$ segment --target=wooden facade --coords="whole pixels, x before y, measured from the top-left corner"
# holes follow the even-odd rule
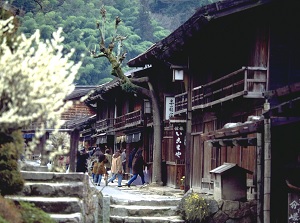
[[[170,35],[157,43],[144,53],[128,62],[131,67],[137,67],[152,66],[152,83],[156,83],[159,90],[175,97],[175,107],[174,118],[164,122],[164,136],[162,140],[163,150],[163,158],[166,162],[166,185],[175,185],[176,178],[184,174],[189,181],[188,185],[195,190],[211,189],[211,178],[210,171],[225,162],[234,163],[252,172],[254,175],[247,175],[249,186],[254,193],[252,197],[258,200],[258,213],[257,222],[290,222],[288,217],[288,195],[289,189],[285,182],[286,178],[291,177],[295,182],[299,182],[297,175],[289,176],[286,168],[292,163],[297,174],[299,163],[299,145],[293,139],[300,127],[299,110],[299,87],[300,77],[299,73],[300,45],[299,15],[300,3],[294,0],[277,1],[267,0],[263,1],[243,0],[236,1],[230,0],[224,0],[201,8],[188,20]],[[189,147],[185,149],[189,152],[183,161],[185,173],[180,172],[179,163],[172,161],[173,144],[175,139],[170,132],[174,131],[174,126],[185,121],[186,138],[190,139]],[[184,80],[180,82],[172,82],[172,67],[181,67],[184,71]],[[165,87],[154,81],[165,83]],[[166,86],[172,90],[166,90]]]
[[[92,126],[94,132],[93,139],[103,152],[107,146],[113,154],[116,149],[126,149],[127,161],[130,153],[134,148],[143,148],[144,150],[143,155],[148,164],[152,164],[152,146],[151,148],[152,142],[148,140],[145,140],[145,135],[151,137],[151,129],[152,122],[151,118],[144,114],[144,99],[136,95],[122,91],[118,77],[112,81],[102,85],[98,86],[85,102],[86,103],[91,106],[96,103],[95,110],[97,114],[95,123]],[[125,170],[126,176],[127,177],[130,170],[127,163]],[[130,72],[125,75],[132,75]],[[133,73],[136,71],[130,71]]]
[[[300,148],[296,140],[300,127],[300,64],[300,44],[299,15],[300,3],[295,0],[225,0],[200,8],[194,15],[175,31],[142,54],[128,62],[129,67],[143,67],[130,73],[140,77],[147,76],[157,94],[162,120],[163,136],[161,140],[162,146],[162,179],[165,185],[178,188],[182,176],[186,176],[186,186],[194,190],[210,192],[214,189],[210,171],[225,163],[233,163],[252,172],[246,176],[250,194],[249,198],[258,200],[257,222],[288,222],[288,194],[294,192],[286,181],[299,189],[299,160]],[[107,146],[113,150],[126,147],[127,156],[134,147],[144,148],[144,157],[150,165],[150,180],[153,160],[153,123],[151,114],[145,114],[143,97],[122,92],[118,78],[96,88],[85,102],[96,111],[96,116],[81,123],[81,134],[89,134],[91,142],[99,144],[101,148]],[[173,72],[174,68],[183,70],[184,76],[183,81],[173,81]],[[175,149],[180,145],[180,153]],[[184,139],[178,136],[184,133]],[[174,104],[171,108],[170,99]],[[182,144],[176,144],[179,140]]]

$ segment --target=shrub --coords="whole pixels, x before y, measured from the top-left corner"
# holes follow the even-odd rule
[[[10,222],[17,223],[21,223],[23,222],[19,210],[11,200],[6,199],[1,196],[0,197],[0,223],[12,223]]]
[[[209,215],[208,205],[205,200],[200,194],[195,192],[190,192],[192,193],[185,194],[187,195],[183,198],[179,207],[179,211],[181,215],[186,221],[187,222],[191,223],[196,222],[203,222]]]
[[[0,197],[0,223],[55,223],[55,222],[50,216],[50,215],[39,208],[35,207],[35,205],[31,203],[22,201],[14,203],[12,200],[6,199],[1,196]]]
[[[13,194],[17,192],[22,190],[24,183],[24,181],[19,170],[18,169],[18,158],[19,158],[23,148],[23,140],[21,131],[16,131],[9,135],[13,138],[13,142],[11,142],[0,145],[0,194],[2,195],[6,195]]]
[[[34,204],[28,202],[21,201],[19,204],[22,217],[24,223],[40,223],[38,222],[45,223],[55,223],[55,221],[51,218],[49,214],[45,213],[44,211],[37,207],[36,208]]]

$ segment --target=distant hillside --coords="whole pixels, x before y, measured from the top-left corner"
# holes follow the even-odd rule
[[[65,38],[64,44],[66,49],[75,48],[75,53],[72,59],[75,61],[82,61],[83,63],[76,80],[76,84],[81,85],[98,85],[111,79],[111,67],[105,58],[101,58],[95,59],[90,57],[89,53],[91,49],[99,50],[99,31],[96,27],[96,23],[100,20],[100,8],[104,4],[108,15],[108,23],[106,23],[107,33],[106,35],[109,40],[113,31],[115,17],[118,16],[122,19],[122,24],[119,30],[120,35],[129,36],[124,43],[124,49],[127,53],[123,68],[126,72],[129,68],[125,65],[128,60],[135,57],[149,48],[154,43],[164,38],[189,18],[200,6],[211,3],[211,0],[178,0],[174,1],[170,0],[53,0],[49,1],[23,0],[10,0],[14,6],[25,12],[24,16],[20,17],[21,23],[19,31],[31,36],[39,28],[42,38],[47,39],[51,38],[52,33],[59,27],[63,28],[63,34]]]
[[[159,24],[163,26],[165,28],[171,31],[173,31],[177,28],[182,24],[195,13],[197,9],[204,5],[210,4],[214,2],[217,0],[175,0],[177,1],[172,0],[148,0],[148,7],[152,14],[151,16],[154,20],[159,21]]]

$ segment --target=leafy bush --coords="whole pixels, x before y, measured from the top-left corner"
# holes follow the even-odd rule
[[[185,194],[187,195],[183,198],[179,207],[179,211],[181,215],[186,221],[186,222],[193,223],[203,222],[209,215],[208,205],[205,200],[200,194],[195,192],[190,192],[192,193]]]
[[[17,223],[21,223],[23,222],[19,210],[11,200],[6,199],[1,196],[0,197],[0,223],[11,223],[9,222]]]
[[[24,183],[24,181],[18,169],[18,159],[22,151],[23,147],[23,140],[21,131],[16,131],[9,135],[13,138],[13,142],[11,142],[0,145],[0,194],[3,195],[13,194],[17,192],[22,190]]]
[[[35,223],[39,222],[44,223],[55,223],[55,222],[50,216],[50,215],[46,213],[42,210],[36,207],[35,206],[34,204],[22,201],[22,202],[19,203],[22,217],[24,223]]]
[[[49,215],[39,208],[35,207],[35,205],[31,203],[22,201],[14,203],[12,200],[6,199],[1,196],[0,197],[0,223],[55,223],[55,222]]]

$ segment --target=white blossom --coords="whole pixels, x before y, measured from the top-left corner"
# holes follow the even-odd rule
[[[60,28],[54,33],[52,40],[41,41],[39,29],[31,36],[27,38],[23,33],[13,40],[14,44],[9,47],[5,38],[4,33],[12,30],[12,18],[5,21],[0,19],[0,117],[0,131],[5,131],[9,129],[17,129],[25,127],[33,122],[37,122],[41,123],[41,127],[37,133],[37,137],[42,136],[45,128],[44,123],[46,123],[57,128],[61,125],[60,115],[67,110],[72,105],[71,102],[65,103],[63,99],[75,89],[74,80],[76,75],[82,63],[75,64],[70,59],[74,51],[66,53],[62,44],[63,38],[61,35],[62,29]]]

